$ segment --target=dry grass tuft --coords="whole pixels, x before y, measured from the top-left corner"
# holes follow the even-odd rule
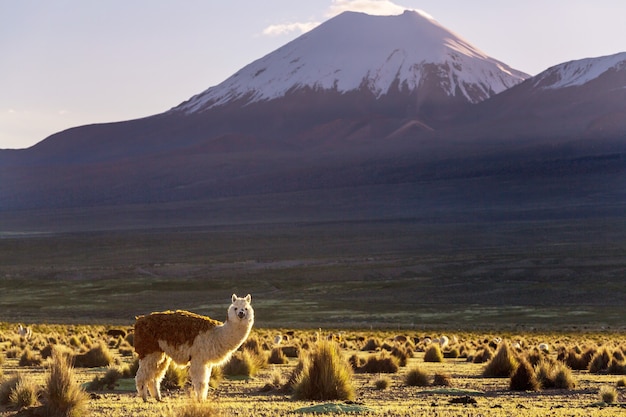
[[[483,375],[485,377],[507,377],[511,376],[518,366],[518,362],[514,354],[507,343],[501,343],[495,355],[484,368]]]
[[[105,367],[111,365],[113,362],[113,355],[107,346],[103,343],[100,343],[93,347],[85,353],[77,354],[74,358],[74,366],[86,368]]]
[[[404,381],[407,386],[419,386],[421,387],[430,385],[429,378],[428,374],[419,367],[414,367],[409,370],[405,377]]]
[[[294,387],[294,398],[301,399],[322,401],[331,400],[354,400],[355,396],[355,391],[352,380],[352,369],[349,363],[345,360],[339,347],[335,342],[323,340],[319,340],[316,345],[301,373]]]
[[[264,353],[260,351],[257,353],[246,348],[242,350],[235,352],[230,359],[222,368],[225,375],[236,376],[241,376],[252,377],[258,374],[259,371],[266,366],[267,360]]]
[[[424,362],[443,362],[444,360],[444,356],[439,344],[431,344],[426,350],[424,356]]]
[[[521,360],[518,367],[512,375],[510,381],[510,389],[514,391],[537,391],[542,387],[531,364],[526,360]]]
[[[617,401],[618,394],[616,388],[612,386],[604,385],[602,386],[601,386],[598,393],[601,401],[602,401],[609,404],[613,403]]]
[[[54,351],[52,358],[49,375],[48,375],[44,392],[44,408],[46,417],[81,417],[87,415],[88,407],[88,396],[75,381],[74,372],[67,357]]]
[[[381,351],[378,355],[370,355],[367,359],[364,365],[355,370],[360,373],[394,373],[398,372],[399,368],[399,362],[396,356],[392,356],[392,355],[385,351]]]
[[[32,380],[25,378],[21,378],[17,383],[9,395],[9,404],[14,407],[21,408],[33,406],[37,401],[39,388]]]

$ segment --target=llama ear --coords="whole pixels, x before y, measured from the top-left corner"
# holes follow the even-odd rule
[[[232,302],[235,302],[237,298],[236,294],[233,293],[232,296]]]
[[[251,296],[249,293],[245,298],[246,302],[250,303],[251,301]]]

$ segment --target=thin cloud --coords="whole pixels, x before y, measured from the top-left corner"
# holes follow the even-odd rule
[[[389,0],[332,0],[332,3],[324,15],[327,18],[331,18],[346,11],[352,11],[361,12],[373,15],[397,15],[402,13],[408,9]],[[261,32],[266,36],[278,36],[292,34],[292,33],[301,34],[310,31],[322,23],[314,20],[307,22],[296,22],[281,24],[270,25]],[[415,11],[430,19],[434,19],[429,14],[417,9],[409,9]]]
[[[375,15],[395,15],[400,14],[407,8],[396,4],[389,0],[333,0],[331,6],[326,14],[328,17],[332,17],[346,11],[355,11]]]
[[[271,25],[264,29],[262,32],[263,35],[272,36],[277,36],[289,34],[294,32],[302,34],[311,30],[320,24],[320,22],[294,22],[296,23],[291,23]]]

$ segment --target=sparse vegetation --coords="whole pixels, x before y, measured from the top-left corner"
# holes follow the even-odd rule
[[[106,369],[72,368],[74,387],[63,392],[83,392],[76,381],[87,381],[92,398],[84,403],[81,415],[120,417],[135,415],[139,417],[154,417],[158,415],[228,416],[246,413],[271,417],[284,417],[299,404],[298,395],[304,387],[300,384],[312,375],[318,375],[316,386],[309,385],[309,392],[319,392],[322,385],[335,389],[344,381],[350,385],[358,402],[375,410],[370,414],[392,416],[417,415],[415,409],[423,410],[439,404],[438,413],[443,417],[451,417],[459,413],[445,406],[450,394],[467,391],[470,396],[453,398],[470,402],[473,390],[487,393],[488,402],[477,397],[476,414],[497,416],[518,415],[515,405],[523,403],[529,417],[543,416],[553,400],[559,407],[550,410],[553,416],[584,415],[601,417],[605,415],[587,407],[601,399],[600,388],[609,385],[616,390],[614,402],[598,407],[616,407],[623,392],[618,378],[609,381],[609,371],[623,364],[626,341],[623,335],[596,334],[589,336],[582,333],[563,335],[516,335],[515,339],[524,343],[509,352],[518,363],[507,384],[500,378],[487,378],[482,374],[487,366],[464,358],[444,357],[443,362],[426,362],[424,345],[397,344],[384,330],[365,333],[334,332],[342,337],[336,342],[320,338],[312,331],[298,331],[296,336],[290,336],[288,344],[301,352],[301,360],[267,366],[267,360],[276,345],[272,343],[275,332],[255,328],[254,340],[235,354],[238,358],[265,364],[259,367],[255,379],[231,377],[213,392],[221,400],[198,403],[191,400],[184,368],[177,368],[179,382],[168,387],[164,404],[144,404],[137,400],[133,379],[137,363],[136,357],[122,354],[123,342],[107,347],[115,364]],[[21,355],[28,348],[37,356],[54,341],[53,356],[72,359],[80,348],[83,354],[107,339],[98,327],[72,328],[71,332],[54,327],[54,336],[43,336],[26,342],[3,336],[0,323],[0,353],[4,353],[3,377],[0,383],[0,415],[10,417],[15,414],[45,416],[49,406],[48,381],[43,379],[52,368],[52,357],[35,366],[25,367],[19,365]],[[608,351],[609,363],[601,373],[571,370],[566,363],[572,352],[582,358],[591,349],[595,355]],[[485,350],[494,337],[470,332],[461,334],[455,347],[471,355]],[[351,363],[357,371],[342,379],[325,360],[318,360],[315,368],[313,360],[321,343],[334,345],[334,351],[322,356],[333,358],[349,368]],[[376,352],[361,351],[363,345],[370,339],[380,340],[380,346]],[[69,340],[74,334],[78,340],[91,340],[91,346],[72,347]],[[553,351],[546,353],[535,350],[539,340],[550,342]],[[211,386],[215,387],[223,368],[213,368]],[[399,366],[398,350],[406,354],[407,367]],[[494,359],[506,357],[500,352],[505,343],[500,342]],[[18,354],[9,359],[5,352],[18,348]],[[360,371],[369,361],[372,373]],[[391,362],[396,372],[383,372]],[[169,375],[163,383],[163,388],[169,384]],[[535,394],[535,390],[543,390],[545,395]],[[237,366],[247,369],[243,360]],[[75,412],[78,406],[69,408],[69,413]],[[582,372],[583,377],[579,385],[577,378]],[[532,383],[534,375],[539,386]],[[42,334],[49,330],[38,328]],[[536,362],[533,367],[528,358]],[[327,399],[321,401],[344,401]],[[294,394],[290,400],[287,394]]]
[[[311,354],[303,368],[294,387],[294,398],[322,401],[333,400],[353,400],[355,397],[355,392],[352,380],[352,370],[337,344],[329,341],[321,340],[316,343],[315,349]]]
[[[598,395],[599,395],[601,401],[602,401],[609,404],[616,402],[618,395],[616,388],[612,386],[604,385],[600,387]]]
[[[430,379],[427,373],[420,368],[416,366],[409,370],[405,377],[404,381],[407,386],[415,386],[422,387],[430,385]]]
[[[424,359],[425,362],[443,362],[444,360],[444,356],[442,351],[439,345],[437,344],[431,344],[426,350],[425,352]]]
[[[44,405],[45,415],[49,417],[82,417],[88,414],[88,397],[76,380],[74,375],[74,371],[67,357],[56,352],[52,356],[52,360],[44,391]]]
[[[502,343],[497,350],[495,355],[488,363],[485,367],[483,372],[483,376],[488,377],[507,377],[511,376],[518,366],[518,362],[514,354],[507,343]]]

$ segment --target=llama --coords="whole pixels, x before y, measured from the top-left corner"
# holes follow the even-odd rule
[[[248,337],[254,321],[254,312],[250,304],[252,298],[249,294],[243,298],[232,294],[232,303],[228,309],[227,318],[224,323],[199,315],[181,310],[156,313],[137,317],[135,325],[134,346],[139,358],[139,367],[135,378],[138,393],[146,402],[148,393],[158,401],[161,401],[160,384],[172,359],[178,365],[190,364],[189,371],[195,395],[198,400],[206,400],[212,368],[226,362]]]
[[[17,331],[18,335],[26,340],[29,340],[32,336],[32,331],[30,327],[23,327],[21,323],[20,325],[19,323]]]

